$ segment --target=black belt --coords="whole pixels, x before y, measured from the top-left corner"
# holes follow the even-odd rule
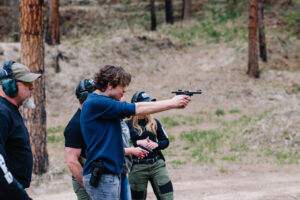
[[[116,173],[109,170],[105,168],[104,168],[102,172],[102,174],[109,174],[116,175],[120,175],[120,173]]]
[[[103,166],[102,170],[102,174],[109,174],[116,175],[120,175],[120,173],[116,173],[109,170]],[[97,159],[97,160],[93,162],[103,162],[99,160],[101,159]]]
[[[133,159],[133,163],[136,164],[152,164],[156,162],[156,161],[160,159],[160,156],[154,156],[156,157],[145,159]]]

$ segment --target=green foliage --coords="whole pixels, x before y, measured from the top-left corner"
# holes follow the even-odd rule
[[[174,120],[173,118],[169,117],[164,117],[163,119],[162,117],[162,122],[165,127],[170,128],[180,125],[179,122]]]
[[[169,162],[168,163],[172,165],[173,168],[179,168],[181,166],[187,164],[185,163],[187,162],[178,160],[174,160]]]
[[[300,85],[297,86],[297,91],[300,92]]]
[[[193,150],[192,156],[197,158],[198,162],[202,163],[203,162],[207,163],[208,162],[212,163],[215,160],[208,154],[212,154],[217,152],[218,148],[218,143],[219,143],[222,136],[217,130],[201,131],[195,130],[190,131],[192,132],[184,132],[180,134],[180,138],[188,141],[192,144]]]
[[[299,28],[300,20],[300,13],[299,9],[294,9],[296,10],[288,10],[288,11],[284,13],[284,17],[283,18],[287,23],[287,31],[291,32],[296,35],[298,39],[300,39],[300,35],[299,37],[300,31],[300,26]]]
[[[48,135],[47,138],[47,142],[52,143],[58,143],[64,141],[64,136],[62,135]]]
[[[228,112],[232,114],[237,113],[239,113],[242,112],[238,109],[232,109]]]
[[[59,125],[55,127],[51,127],[47,129],[47,133],[50,134],[54,133],[63,132],[65,128],[60,125]]]
[[[225,115],[225,111],[221,109],[217,109],[215,113],[217,116]]]
[[[228,173],[228,169],[227,169],[223,167],[222,167],[218,170],[222,173]]]

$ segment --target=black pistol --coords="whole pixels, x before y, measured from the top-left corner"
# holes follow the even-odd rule
[[[96,187],[98,186],[101,176],[103,172],[104,166],[102,161],[98,162],[96,162],[92,163],[91,174],[90,180],[89,182],[91,186]]]
[[[202,90],[191,91],[187,90],[176,90],[178,91],[173,91],[170,93],[175,93],[177,95],[184,95],[193,96],[195,94],[202,94]]]
[[[138,146],[141,148],[149,152],[150,153],[152,153],[152,150],[146,147],[141,145],[142,146]]]

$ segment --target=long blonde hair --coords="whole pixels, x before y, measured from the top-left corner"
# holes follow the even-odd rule
[[[157,135],[157,124],[155,119],[150,115],[146,115],[146,118],[145,118],[147,122],[146,126],[146,130],[151,132],[156,135]],[[143,132],[142,128],[138,123],[138,116],[133,116],[129,118],[129,121],[132,121],[132,124],[133,128],[137,130],[138,131],[138,135],[141,136]]]

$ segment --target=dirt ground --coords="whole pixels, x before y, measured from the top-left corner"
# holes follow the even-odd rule
[[[65,126],[75,111],[78,105],[74,93],[74,88],[80,79],[92,77],[97,70],[105,64],[113,64],[122,66],[133,74],[133,80],[126,95],[128,100],[135,90],[145,90],[152,96],[162,99],[172,97],[170,91],[178,89],[203,89],[203,95],[194,96],[193,100],[186,110],[172,111],[157,115],[157,117],[170,116],[181,114],[187,115],[202,111],[213,114],[219,107],[226,111],[236,108],[242,112],[236,115],[228,114],[221,120],[231,121],[243,115],[254,116],[270,108],[276,107],[286,108],[287,112],[279,113],[275,110],[272,114],[279,117],[279,123],[295,109],[299,109],[299,93],[294,90],[295,86],[300,85],[300,71],[278,71],[270,69],[267,64],[259,63],[263,72],[260,79],[252,79],[245,74],[247,63],[247,46],[245,42],[239,44],[240,50],[220,44],[216,45],[202,46],[201,42],[190,47],[184,48],[175,40],[167,41],[167,46],[162,49],[161,44],[166,44],[166,39],[155,33],[148,33],[145,38],[150,38],[147,45],[129,32],[121,32],[110,38],[87,38],[76,41],[66,41],[56,47],[47,47],[45,52],[47,109],[47,127]],[[175,192],[175,199],[184,200],[287,200],[300,199],[300,170],[298,165],[280,165],[264,163],[260,164],[243,162],[232,163],[228,162],[217,162],[213,164],[200,164],[196,162],[189,162],[176,168],[168,164],[169,173],[172,180]],[[44,176],[33,176],[33,182],[28,192],[35,200],[69,200],[76,199],[72,189],[70,174],[64,162],[64,152],[63,141],[56,144],[49,144],[50,168]],[[19,43],[0,43],[0,47],[6,51],[0,57],[0,61],[18,58],[20,50]],[[276,134],[281,134],[281,128],[289,124],[270,123],[265,122],[258,131],[267,135],[269,130]],[[206,121],[193,127],[202,130],[214,129],[219,126],[219,121]],[[54,58],[58,51],[68,58],[60,62],[61,68],[60,74],[54,72]],[[181,131],[191,130],[189,126],[183,126],[175,129],[170,129],[168,134],[177,137]],[[296,124],[300,124],[299,114],[295,113],[289,120]],[[176,145],[181,142],[177,140],[170,145],[178,155],[183,149],[176,149]],[[288,127],[293,129],[297,140],[300,134],[298,126]],[[149,187],[148,199],[155,199],[152,191]],[[166,155],[167,160],[172,160],[172,155]]]
[[[270,166],[249,166],[231,165],[228,173],[223,173],[219,172],[216,166],[187,165],[179,169],[168,169],[173,182],[174,192],[175,199],[184,200],[268,200],[293,200],[300,199],[300,193],[299,189],[300,179],[299,172],[300,174],[299,166],[278,167]],[[54,192],[45,193],[45,188],[43,192],[34,192],[35,189],[30,191],[35,200],[48,200],[52,199],[63,200],[67,199],[72,200],[77,199],[69,183],[60,183],[56,185],[56,191]],[[150,186],[148,188],[148,199],[152,200],[156,199]]]

